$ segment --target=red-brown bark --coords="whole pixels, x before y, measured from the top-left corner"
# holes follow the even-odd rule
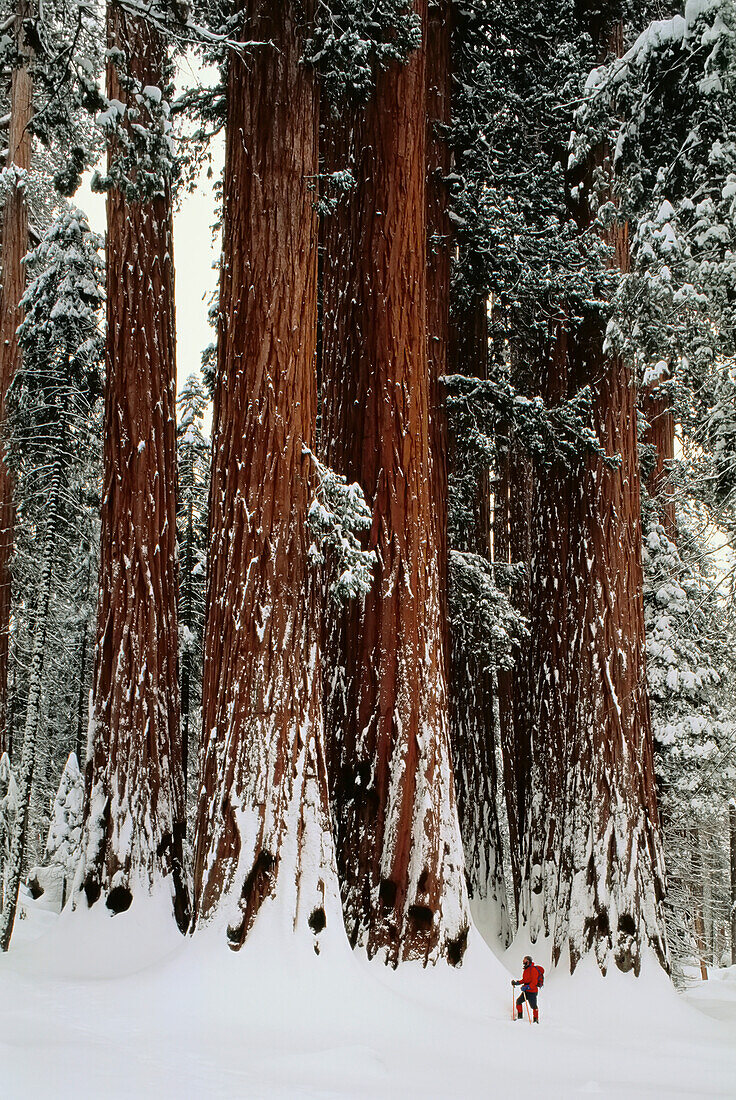
[[[540,934],[552,935],[555,962],[567,943],[572,970],[584,954],[593,950],[604,972],[612,955],[619,969],[639,972],[643,948],[651,945],[664,965],[666,958],[662,913],[664,874],[654,775],[651,726],[646,685],[640,497],[635,384],[628,363],[604,351],[605,320],[591,309],[578,324],[558,323],[550,355],[540,366],[538,387],[550,405],[591,385],[594,431],[607,453],[622,458],[618,469],[591,455],[572,469],[537,470],[533,566],[530,580],[531,664],[537,670],[532,693],[532,766],[529,773],[524,914],[533,941]],[[594,171],[605,166],[608,150],[599,147],[571,182],[570,211],[581,230],[593,224],[589,202]],[[628,230],[624,224],[611,231],[612,263],[625,272],[629,262]],[[622,48],[622,26],[607,34],[599,27],[600,10],[591,8],[592,32],[617,52]]]
[[[323,443],[329,465],[362,485],[375,515],[368,542],[379,555],[374,587],[363,603],[330,617],[326,701],[328,758],[339,873],[347,928],[352,943],[364,945],[370,955],[380,952],[393,964],[408,958],[460,960],[465,948],[467,925],[461,849],[449,755],[446,668],[441,611],[440,563],[434,537],[430,413],[430,381],[427,354],[426,173],[426,59],[422,48],[405,64],[378,75],[376,92],[363,117],[332,122],[328,163],[351,150],[357,187],[345,209],[325,231],[323,371]],[[416,7],[427,25],[423,0]]]
[[[532,666],[538,669],[532,694],[532,747],[527,834],[527,916],[533,938],[541,932],[553,934],[555,959],[567,941],[573,969],[584,952],[594,949],[603,970],[611,950],[619,968],[639,970],[642,943],[650,943],[664,959],[661,919],[663,876],[645,675],[639,478],[636,432],[636,395],[629,368],[621,359],[603,356],[603,324],[593,316],[572,334],[559,331],[547,378],[547,400],[562,378],[568,395],[594,378],[594,428],[609,454],[621,454],[621,469],[609,469],[596,457],[573,471],[538,472],[535,541],[531,582]]]
[[[181,737],[179,723],[176,533],[175,347],[174,282],[171,197],[167,193],[131,203],[114,187],[107,196],[107,339],[100,581],[91,756],[87,765],[86,846],[83,887],[90,905],[103,893],[112,911],[127,908],[138,885],[149,889],[163,877],[169,881],[178,925],[187,926],[188,904],[182,869],[184,818]],[[167,88],[166,43],[145,20],[134,18],[113,3],[108,5],[108,46],[124,53],[126,70],[140,85]],[[128,95],[114,63],[107,63],[108,97],[126,102]],[[108,151],[111,160],[118,154],[114,142]]]
[[[22,64],[12,70],[10,96],[10,110],[7,167],[14,167],[18,174],[10,187],[2,213],[0,268],[2,283],[0,290],[0,440],[5,435],[6,395],[20,363],[20,351],[16,333],[23,317],[19,303],[25,289],[26,271],[23,259],[28,249],[28,211],[23,174],[31,167],[32,141],[29,127],[32,116],[32,79],[28,66]],[[0,754],[11,750],[8,720],[8,673],[11,602],[11,560],[13,555],[15,515],[13,477],[5,462],[4,449],[0,447]],[[31,11],[31,4],[24,0],[19,0],[15,25],[15,34],[20,56],[28,56],[23,26]]]
[[[301,913],[317,934],[326,921],[334,867],[329,835],[326,776],[322,740],[318,626],[314,588],[309,576],[307,515],[312,471],[302,448],[314,446],[316,400],[317,224],[311,187],[318,171],[318,100],[314,74],[300,63],[299,6],[291,0],[248,0],[242,6],[244,36],[274,43],[243,58],[233,53],[230,59],[224,197],[224,223],[210,505],[211,545],[204,651],[203,708],[204,753],[195,862],[195,902],[198,921],[225,906],[230,946],[239,948],[266,898],[288,892],[295,922]],[[307,883],[302,865],[313,875]]]
[[[621,454],[621,469],[609,469],[596,457],[573,471],[540,472],[530,615],[533,628],[532,666],[539,669],[533,692],[532,770],[529,796],[527,917],[533,938],[542,931],[553,934],[555,960],[567,941],[572,969],[584,953],[593,949],[603,970],[611,951],[619,968],[640,970],[642,943],[650,943],[664,959],[661,917],[663,878],[645,674],[639,474],[636,431],[636,394],[629,367],[619,358],[603,355],[603,323],[593,315],[571,334],[559,329],[544,385],[546,399],[573,394],[584,384],[593,382],[595,431],[609,454]]]

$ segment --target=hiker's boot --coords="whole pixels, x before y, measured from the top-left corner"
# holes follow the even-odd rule
[[[533,1022],[537,1024],[539,1023],[539,1019],[538,1010],[534,1009],[536,1010],[533,1010]]]
[[[517,1014],[516,1019],[517,1021],[522,1020],[523,1020],[523,1014],[522,1010],[517,1010]]]

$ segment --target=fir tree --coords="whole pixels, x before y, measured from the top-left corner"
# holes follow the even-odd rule
[[[64,571],[60,543],[76,526],[77,487],[86,470],[85,458],[90,453],[90,413],[99,392],[99,366],[101,347],[99,313],[102,302],[102,264],[97,251],[101,243],[79,210],[71,210],[56,222],[29,259],[30,266],[39,270],[20,303],[25,315],[17,335],[24,359],[16,373],[8,397],[12,429],[11,451],[22,508],[18,521],[32,524],[40,530],[40,562],[36,589],[32,652],[18,784],[18,807],[13,825],[4,908],[0,920],[0,948],[7,950],[12,933],[20,878],[23,868],[39,727],[43,706],[44,677],[53,593]]]

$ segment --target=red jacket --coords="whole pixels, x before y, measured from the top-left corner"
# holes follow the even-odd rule
[[[538,972],[536,967],[532,964],[524,969],[522,980],[522,988],[526,991],[533,993],[538,993]]]

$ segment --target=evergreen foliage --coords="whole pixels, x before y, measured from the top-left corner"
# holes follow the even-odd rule
[[[512,654],[529,639],[526,620],[512,607],[506,594],[496,583],[496,571],[503,572],[504,584],[513,583],[515,571],[494,566],[478,554],[451,550],[449,556],[449,575],[448,588],[449,610],[454,654],[468,656],[473,655],[482,670],[513,667]]]
[[[71,208],[59,216],[27,261],[32,274],[23,301],[26,316],[19,333],[24,360],[8,395],[8,458],[15,472],[18,510],[14,567],[13,694],[13,726],[22,730],[29,687],[30,659],[37,622],[36,607],[42,564],[42,546],[50,505],[54,507],[55,561],[50,610],[52,627],[46,652],[45,711],[42,740],[43,767],[36,768],[36,817],[31,834],[31,857],[40,858],[48,821],[48,804],[69,751],[83,749],[92,647],[98,527],[95,511],[99,504],[99,449],[102,339],[100,312],[104,298],[104,273],[99,251],[101,243],[82,212]],[[58,501],[52,505],[50,491],[53,477],[59,480]]]
[[[313,28],[304,50],[304,60],[316,67],[327,99],[333,103],[366,102],[375,86],[376,73],[396,63],[403,63],[420,44],[422,34],[421,21],[408,0],[390,0],[377,4],[369,0],[317,0]]]
[[[504,796],[505,857],[518,878],[517,768],[548,767],[524,758],[532,716],[519,712],[534,694],[523,679],[578,675],[547,647],[544,668],[522,666],[536,622],[527,609],[532,570],[541,592],[561,604],[560,633],[582,626],[565,620],[565,593],[593,583],[571,554],[552,559],[568,532],[534,530],[530,517],[558,472],[579,495],[590,491],[589,470],[616,470],[623,459],[601,446],[601,377],[603,360],[632,365],[637,384],[668,408],[677,424],[678,460],[669,464],[678,521],[665,529],[657,501],[644,500],[642,541],[648,689],[670,890],[666,926],[678,963],[695,954],[717,956],[718,935],[703,930],[706,912],[727,927],[727,806],[736,789],[735,633],[728,561],[736,531],[736,1],[686,0],[681,13],[663,1],[457,0],[452,6],[452,121],[433,132],[451,146],[452,167],[445,177],[451,232],[426,241],[430,257],[449,249],[451,334],[442,391],[450,428],[449,535],[446,606],[454,672],[467,670],[461,706],[476,706],[477,729],[490,753],[453,766],[467,769],[469,803],[479,791],[478,821],[493,821]],[[153,27],[169,56],[160,88],[136,81],[121,50],[106,51],[101,8],[84,0],[48,0],[31,8],[23,30],[31,57],[22,57],[12,30],[15,2],[0,0],[0,103],[5,114],[12,68],[27,63],[34,74],[34,171],[0,173],[0,202],[20,182],[30,199],[33,238],[20,339],[24,361],[10,388],[3,442],[16,479],[17,521],[13,584],[10,715],[12,755],[0,758],[0,867],[2,887],[34,863],[30,881],[63,904],[77,859],[83,807],[82,774],[94,634],[99,528],[104,279],[99,240],[83,215],[50,192],[71,195],[106,143],[112,155],[92,186],[120,191],[128,204],[146,203],[194,177],[213,135],[227,125],[225,88],[231,66],[276,49],[246,13],[257,8],[215,0],[120,0],[118,10]],[[294,6],[300,42],[294,68],[314,70],[320,86],[323,135],[344,114],[358,143],[378,80],[422,49],[422,18],[409,0],[319,0]],[[188,793],[196,795],[209,540],[210,446],[204,429],[215,369],[209,349],[204,382],[191,375],[178,396],[179,666]],[[375,516],[361,488],[323,464],[305,446],[301,474],[311,488],[309,561],[324,577],[328,611],[354,600],[351,622],[360,623],[365,596],[374,596],[378,552],[365,549]],[[541,397],[559,336],[583,340],[587,324],[607,334],[599,356],[577,347],[576,377],[563,401]],[[322,165],[309,177],[318,214],[329,215],[359,186],[349,164]],[[203,80],[173,100],[174,62],[185,48],[220,71],[214,85]],[[621,933],[638,946],[630,912],[601,906],[599,920],[624,919],[617,929],[585,931],[585,945]],[[602,850],[568,862],[582,897],[605,858],[625,860]],[[645,481],[657,458],[641,417],[640,469]],[[100,91],[104,64],[118,76],[125,104]],[[340,776],[370,775],[374,764],[348,758]],[[628,233],[632,266],[616,266],[615,247]],[[612,832],[623,850],[635,824],[617,819]],[[549,511],[575,530],[570,508]],[[420,921],[433,911],[407,900]],[[502,708],[514,740],[504,740]],[[173,142],[176,120],[185,142]]]
[[[312,452],[305,449],[305,456],[310,459],[316,480],[313,499],[308,512],[308,524],[314,540],[309,555],[314,566],[328,564],[328,592],[331,599],[340,604],[356,597],[365,596],[371,588],[376,557],[375,551],[361,549],[360,534],[369,530],[372,522],[372,512],[358,483],[348,484],[345,478],[318,460]]]

